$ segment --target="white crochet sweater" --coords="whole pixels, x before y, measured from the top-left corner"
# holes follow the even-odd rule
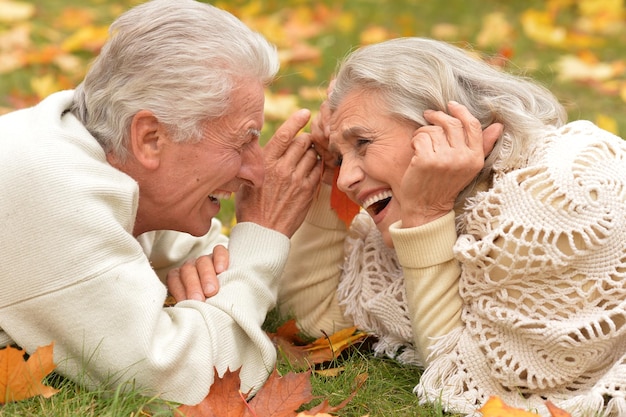
[[[397,224],[390,229],[396,250],[386,249],[375,226],[364,212],[356,217],[348,232],[327,206],[329,190],[324,190],[302,228],[292,239],[292,253],[283,277],[279,301],[284,312],[295,314],[302,329],[312,334],[354,324],[380,337],[375,350],[409,363],[425,363],[426,368],[415,390],[423,402],[441,402],[445,409],[472,415],[491,395],[498,395],[511,406],[537,410],[543,415],[550,415],[544,405],[546,398],[576,416],[626,416],[626,142],[588,123],[580,120],[548,133],[520,168],[496,167],[490,188],[475,195],[462,212],[415,229],[403,229]]]

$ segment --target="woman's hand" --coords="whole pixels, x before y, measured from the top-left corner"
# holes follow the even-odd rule
[[[329,185],[332,185],[334,180],[334,171],[336,167],[336,157],[328,150],[330,131],[330,108],[327,100],[324,100],[320,107],[320,111],[318,113],[313,119],[311,123],[311,135],[314,147],[324,164],[322,182]],[[331,82],[327,90],[328,95],[332,94],[332,89],[334,85],[334,81]]]
[[[502,133],[503,126],[498,123],[491,125],[483,131],[479,121],[461,104],[451,101],[448,106],[449,114],[442,111],[425,111],[424,116],[431,125],[423,126],[416,130],[412,140],[414,154],[402,180],[400,201],[402,222],[403,227],[413,227],[428,223],[450,212],[453,208],[457,197],[462,190],[467,187],[483,168],[485,157],[491,150]]]
[[[205,255],[193,260],[189,260],[179,268],[175,268],[169,271],[166,279],[168,290],[177,302],[190,299],[193,300],[204,301],[218,292],[219,286],[217,275],[227,269],[229,264],[229,252],[223,245],[218,245],[214,247],[212,255]]]

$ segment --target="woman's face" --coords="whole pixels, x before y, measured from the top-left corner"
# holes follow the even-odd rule
[[[370,91],[356,90],[347,95],[330,118],[330,130],[329,149],[336,155],[341,164],[337,182],[338,188],[347,194],[349,198],[367,210],[382,234],[386,245],[393,246],[388,230],[390,225],[400,219],[400,204],[395,196],[400,194],[400,184],[413,154],[411,139],[419,125],[389,114],[385,103],[377,93]]]

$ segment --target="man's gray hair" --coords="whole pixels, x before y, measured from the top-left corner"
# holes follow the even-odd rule
[[[123,162],[128,155],[129,128],[133,117],[139,110],[149,110],[165,125],[176,142],[200,140],[206,122],[224,115],[228,108],[230,96],[240,81],[257,80],[266,86],[272,81],[280,66],[276,49],[259,33],[254,32],[230,13],[210,5],[191,0],[151,0],[122,14],[111,26],[109,32],[110,37],[88,72],[84,80],[76,89],[72,111],[88,130],[102,145],[105,151],[113,153]]]

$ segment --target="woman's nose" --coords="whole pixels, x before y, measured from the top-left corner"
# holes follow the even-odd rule
[[[363,172],[354,159],[355,158],[348,158],[344,157],[341,164],[337,180],[337,185],[340,190],[347,193],[353,190],[356,185],[363,177]]]

